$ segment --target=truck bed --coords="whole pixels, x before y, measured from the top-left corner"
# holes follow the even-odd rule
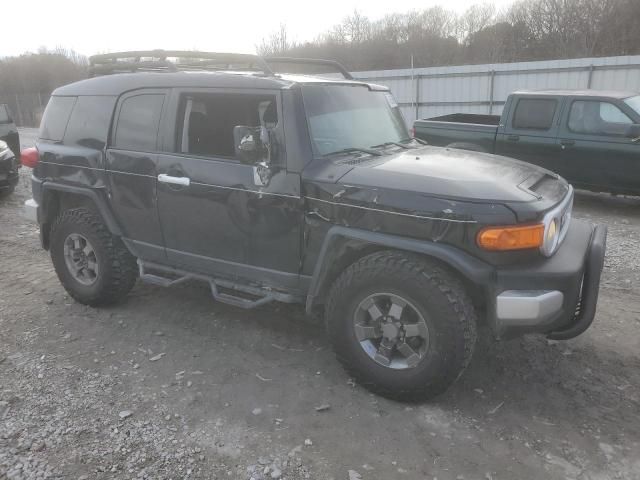
[[[501,116],[495,115],[456,113],[422,120],[417,120],[414,124],[414,133],[416,137],[426,141],[431,145],[464,148],[493,153],[495,149],[495,140]]]
[[[477,114],[461,113],[453,113],[455,114],[450,114],[431,118],[426,120],[433,121],[459,123],[464,123],[480,125],[491,125],[498,126],[500,121],[500,115]]]

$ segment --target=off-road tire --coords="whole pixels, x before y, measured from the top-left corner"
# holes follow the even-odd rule
[[[80,303],[92,306],[102,306],[116,303],[124,298],[135,284],[138,273],[136,261],[119,238],[112,235],[99,216],[85,208],[77,208],[64,211],[58,216],[52,226],[50,234],[50,254],[57,274],[62,284],[71,297]],[[64,255],[64,242],[68,235],[73,233],[80,234],[90,241],[95,251],[100,273],[92,285],[84,285],[76,280],[66,265]]]
[[[330,289],[326,303],[325,318],[329,337],[336,356],[347,371],[358,383],[373,392],[392,399],[404,401],[418,401],[430,399],[442,393],[457,380],[471,360],[476,340],[476,314],[471,300],[456,275],[437,263],[416,255],[392,251],[383,251],[366,256],[350,266],[339,276]],[[410,301],[424,315],[429,331],[429,347],[423,359],[414,368],[396,370],[380,365],[366,354],[355,335],[352,318],[359,303],[370,294],[384,292],[398,295]]]

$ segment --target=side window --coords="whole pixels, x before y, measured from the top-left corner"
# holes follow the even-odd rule
[[[115,104],[116,97],[108,96],[79,96],[76,102],[70,117],[64,138],[64,143],[70,145],[80,145],[89,148],[100,150],[104,148],[107,140],[111,118]]]
[[[619,136],[625,135],[628,128],[634,122],[615,105],[608,102],[590,101],[574,101],[571,107],[568,123],[568,127],[571,132],[594,135]]]
[[[179,153],[211,157],[220,157],[232,159],[236,159],[236,147],[234,137],[234,126],[263,127],[274,129],[278,123],[278,116],[276,96],[272,95],[244,94],[194,94],[181,97],[178,121],[177,141]]]
[[[77,97],[69,97],[53,96],[49,101],[45,110],[42,120],[39,134],[39,138],[58,142],[63,139],[68,122]]]
[[[555,112],[557,105],[557,101],[553,99],[545,99],[523,98],[518,101],[513,117],[512,126],[514,129],[545,130],[549,130],[552,125]]]
[[[164,94],[141,94],[126,98],[121,104],[114,136],[113,146],[119,149],[148,152],[155,151],[161,113],[164,101]]]

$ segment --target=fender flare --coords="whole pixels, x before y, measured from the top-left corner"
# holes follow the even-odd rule
[[[421,254],[436,258],[446,264],[474,284],[486,287],[494,282],[495,276],[495,269],[488,264],[453,246],[434,242],[357,229],[337,225],[330,228],[325,237],[317,260],[314,269],[306,299],[306,312],[310,314],[317,299],[328,287],[328,276],[331,266],[340,256],[340,243],[352,240],[396,250]]]
[[[50,190],[68,193],[83,196],[90,199],[94,203],[106,226],[113,235],[122,236],[122,231],[115,218],[108,206],[105,197],[101,194],[103,189],[94,189],[85,187],[81,187],[46,181],[42,183],[42,193],[43,199],[46,192]]]

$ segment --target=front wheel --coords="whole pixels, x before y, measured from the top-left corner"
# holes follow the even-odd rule
[[[420,257],[398,252],[383,251],[366,256],[346,269],[338,278],[332,287],[327,300],[326,317],[329,336],[338,359],[357,382],[374,392],[393,399],[413,401],[429,399],[442,393],[458,378],[470,361],[476,339],[476,323],[475,310],[462,284],[456,276],[436,263]]]

